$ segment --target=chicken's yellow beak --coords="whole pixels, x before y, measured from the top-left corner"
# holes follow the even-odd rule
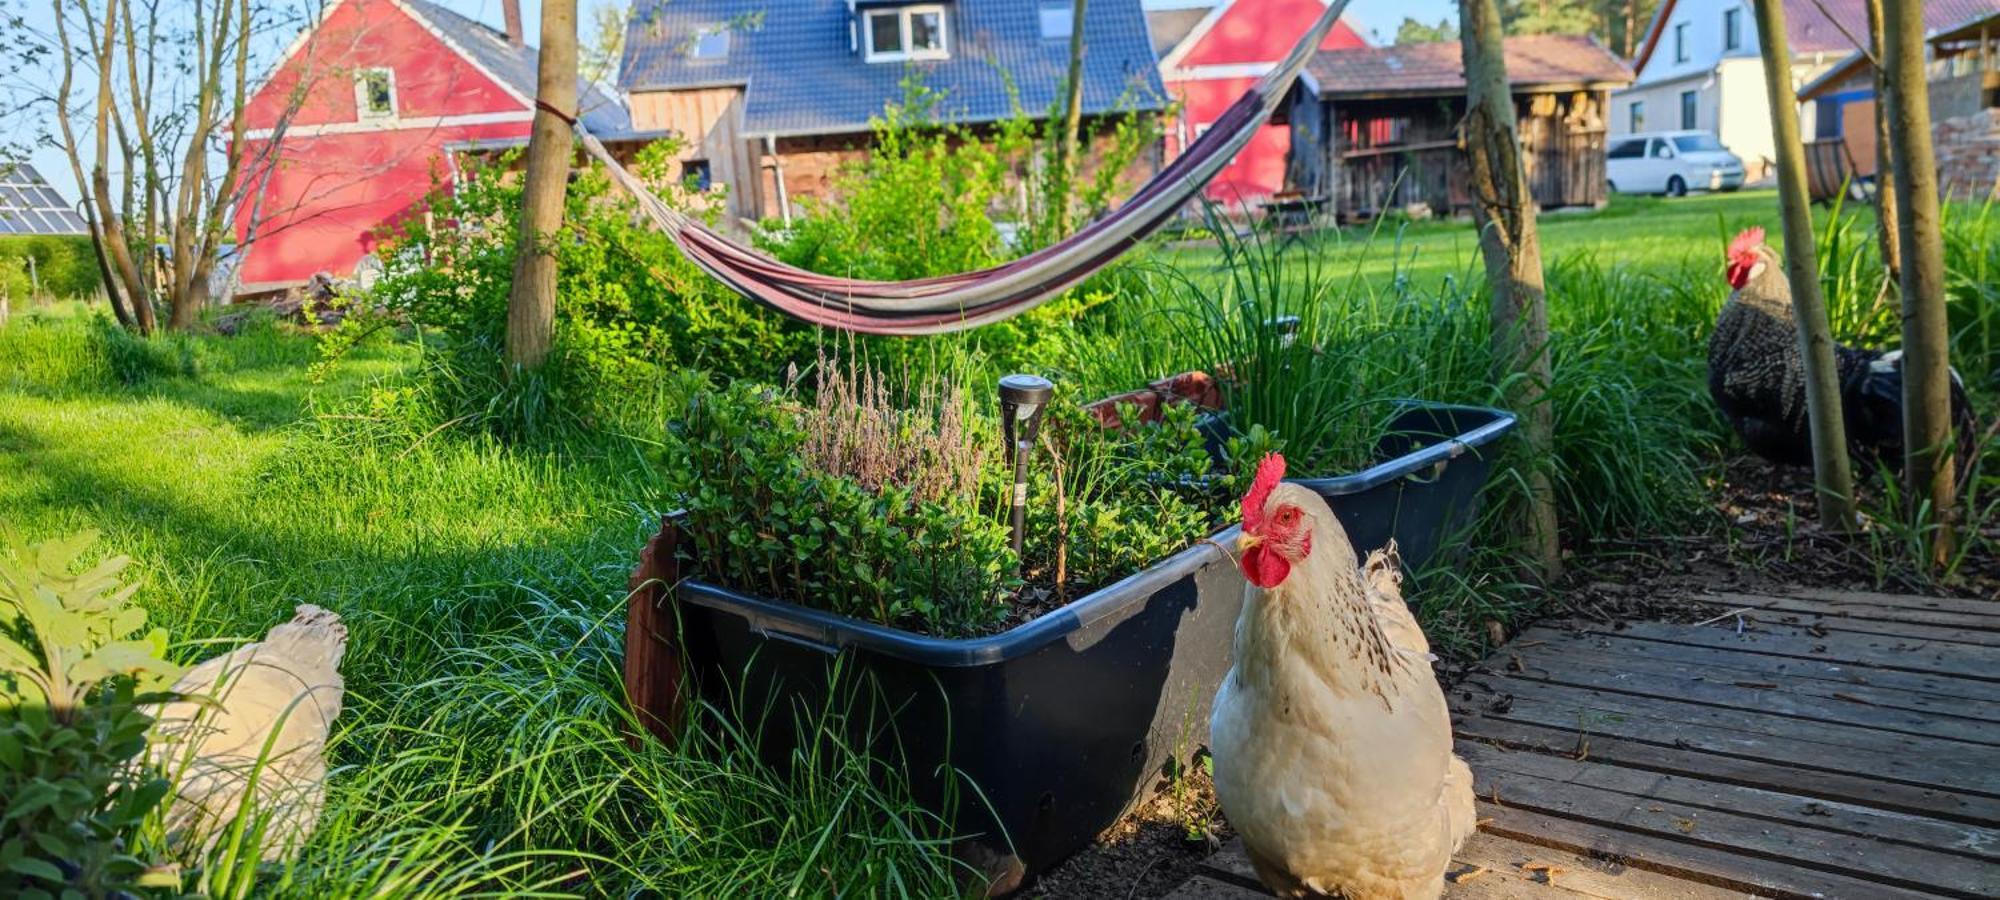
[[[1239,554],[1248,551],[1265,542],[1263,537],[1251,532],[1245,531],[1240,533],[1237,548]]]

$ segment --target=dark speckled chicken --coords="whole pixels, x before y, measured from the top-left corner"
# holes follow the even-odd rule
[[[1753,452],[1777,464],[1809,466],[1812,462],[1803,365],[1789,287],[1780,256],[1763,242],[1763,228],[1752,228],[1737,236],[1729,248],[1728,278],[1735,290],[1721,312],[1709,346],[1709,392],[1737,434]],[[1849,450],[1857,466],[1900,468],[1904,457],[1902,415],[1902,354],[1836,345],[1836,362]],[[1957,372],[1951,373],[1953,418],[1959,444],[1961,472],[1969,459],[1977,427]]]

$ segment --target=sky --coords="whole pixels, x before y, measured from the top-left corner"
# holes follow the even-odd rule
[[[1456,0],[1352,0],[1347,15],[1373,43],[1391,43],[1398,26],[1406,16],[1428,23],[1456,16]],[[78,195],[70,166],[59,149],[41,148],[31,153],[29,161],[67,200],[75,201]],[[499,27],[502,21],[501,0],[433,0],[463,14]],[[17,8],[25,13],[28,26],[48,33],[54,30],[47,3],[0,0],[0,13]],[[540,3],[535,0],[522,0],[528,42],[538,43]],[[579,18],[583,25],[586,40],[594,8],[616,0],[580,0]],[[1140,0],[1145,7],[1154,8],[1207,4],[1213,0]],[[292,35],[273,35],[266,39],[272,46],[259,52],[272,56],[290,40]]]

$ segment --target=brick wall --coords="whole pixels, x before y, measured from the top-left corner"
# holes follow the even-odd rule
[[[1941,189],[1948,197],[1977,200],[2000,196],[2000,108],[1988,108],[1974,114],[1937,122],[1934,126],[1934,139]]]

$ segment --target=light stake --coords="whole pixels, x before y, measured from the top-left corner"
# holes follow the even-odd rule
[[[1044,378],[1027,374],[1012,374],[1000,378],[999,387],[1004,435],[1014,470],[1014,480],[1011,501],[1011,546],[1019,560],[1023,551],[1027,487],[1027,461],[1038,432],[1041,416],[1053,392],[1053,384]]]

